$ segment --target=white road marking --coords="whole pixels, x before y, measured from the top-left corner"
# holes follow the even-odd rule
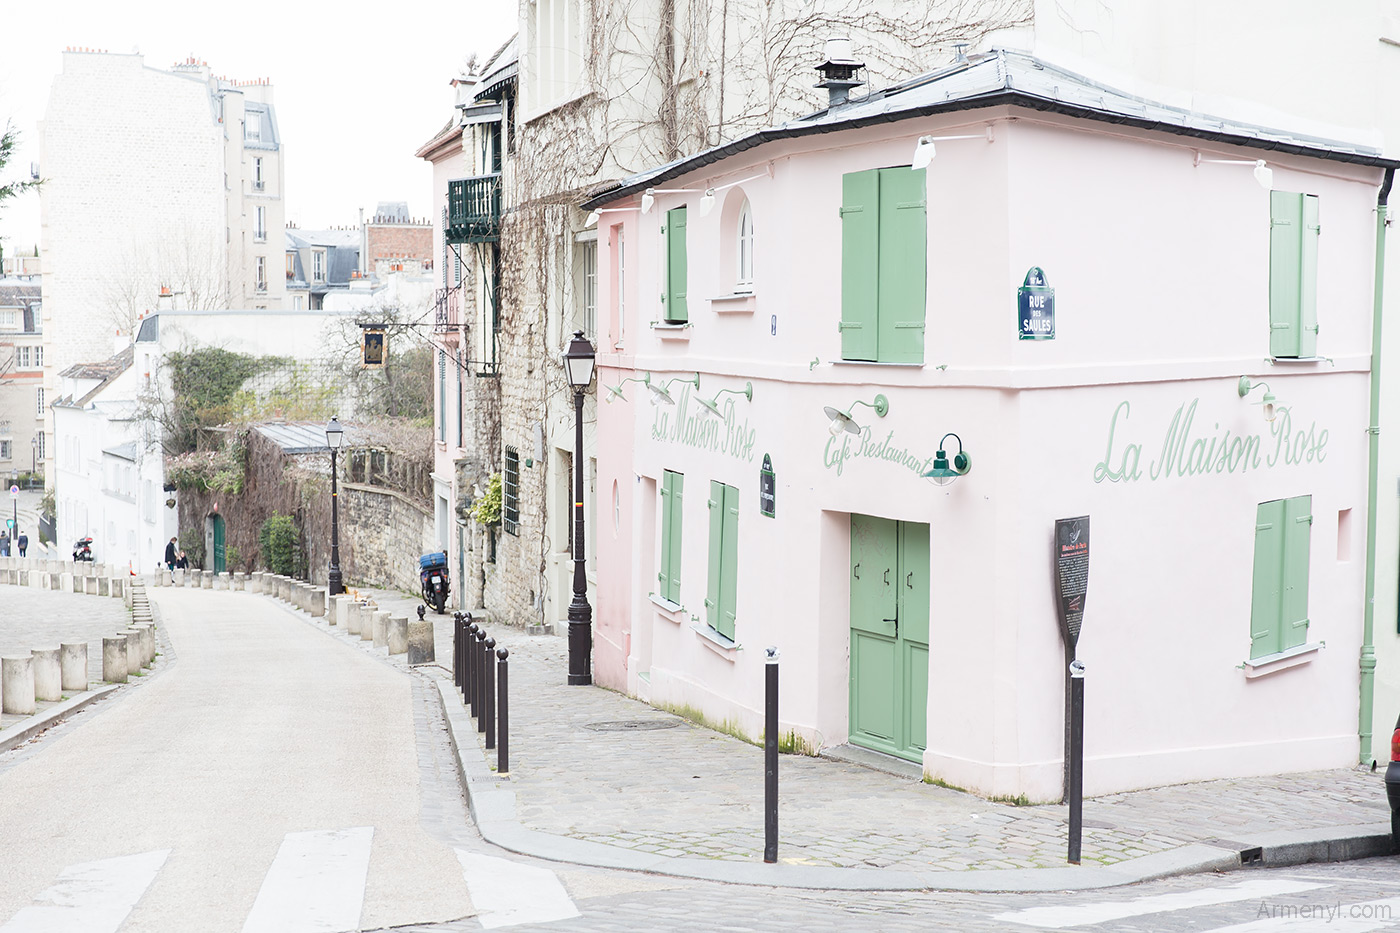
[[[21,909],[9,922],[0,927],[0,933],[115,933],[160,870],[171,850],[167,849],[68,866],[60,873],[57,882],[34,898],[37,905]]]
[[[1400,897],[1348,904],[1337,901],[1328,903],[1311,902],[1295,905],[1261,903],[1258,910],[1260,919],[1213,930],[1205,933],[1288,933],[1292,931],[1326,931],[1330,933],[1370,933],[1378,930],[1393,929],[1400,920]]]
[[[374,827],[362,827],[343,830],[302,832],[286,834],[243,927],[243,933],[340,933],[358,929],[362,909]]]
[[[478,912],[478,920],[486,930],[526,923],[544,923],[581,916],[555,873],[549,870],[521,864],[500,858],[480,855],[455,849],[473,902]]]
[[[1312,890],[1329,886],[1281,879],[1248,881],[1231,885],[1163,895],[1145,896],[1129,900],[1034,908],[998,914],[995,919],[1048,929],[1058,929],[1096,924],[1118,919],[1203,906],[1259,899],[1271,896]]]

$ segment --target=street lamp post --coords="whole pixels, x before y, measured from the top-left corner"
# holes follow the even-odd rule
[[[338,499],[336,458],[338,451],[343,443],[343,429],[335,416],[326,427],[326,436],[331,455],[332,502],[331,551],[328,575],[328,595],[337,595],[344,593],[338,548]]]
[[[568,611],[569,630],[568,635],[568,685],[587,685],[591,683],[591,608],[586,596],[583,482],[583,414],[584,392],[591,382],[595,363],[595,349],[580,330],[576,332],[562,358],[569,383],[573,388],[576,422],[574,464],[573,596]]]
[[[37,470],[37,449],[39,442],[38,436],[36,435],[31,437],[32,456],[31,467],[30,485],[32,488],[34,475]]]

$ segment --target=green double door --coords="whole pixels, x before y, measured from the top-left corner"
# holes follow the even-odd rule
[[[221,515],[216,514],[212,516],[212,569],[217,575],[227,571],[225,533],[225,524]]]
[[[850,742],[864,747],[920,762],[926,745],[927,723],[930,566],[929,525],[851,514],[850,620]]]

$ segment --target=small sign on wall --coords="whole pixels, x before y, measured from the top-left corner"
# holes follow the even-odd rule
[[[775,517],[775,475],[773,471],[770,456],[765,453],[760,473],[760,491],[759,495],[760,513],[768,517]]]
[[[1044,272],[1040,267],[1031,267],[1026,274],[1023,285],[1018,291],[1018,306],[1019,316],[1018,338],[1022,340],[1054,340],[1055,333],[1054,289],[1048,286]]]
[[[1054,531],[1058,615],[1065,644],[1069,649],[1072,657],[1076,655],[1086,600],[1090,550],[1089,534],[1090,518],[1088,515],[1056,520]]]

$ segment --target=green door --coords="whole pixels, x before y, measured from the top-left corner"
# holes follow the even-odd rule
[[[929,602],[929,526],[853,514],[851,518],[850,642],[850,741],[855,744],[920,762],[926,743],[927,721]]]
[[[213,542],[213,570],[216,574],[226,572],[225,525],[221,515],[215,514],[212,518]]]

